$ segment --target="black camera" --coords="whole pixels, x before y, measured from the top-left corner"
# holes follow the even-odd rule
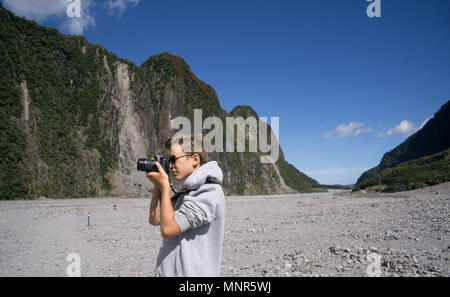
[[[139,171],[152,172],[158,172],[158,167],[156,166],[156,162],[159,162],[166,173],[169,175],[170,169],[169,164],[169,160],[168,156],[164,155],[160,155],[156,154],[158,155],[154,155],[153,159],[141,158],[138,159],[137,166],[137,170]]]

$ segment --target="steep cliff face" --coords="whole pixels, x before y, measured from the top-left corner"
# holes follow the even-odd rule
[[[169,129],[170,120],[179,116],[187,116],[192,122],[195,109],[202,109],[203,119],[214,115],[225,123],[226,117],[256,115],[250,108],[237,108],[229,114],[223,109],[213,88],[196,77],[182,58],[166,53],[152,56],[139,67],[108,52],[102,46],[89,44],[83,37],[69,37],[14,15],[0,6],[0,64],[0,74],[4,78],[0,82],[0,121],[2,132],[0,139],[0,187],[1,199],[48,197],[129,196],[148,196],[153,187],[143,173],[136,170],[136,163],[139,157],[151,157],[154,153],[165,152],[162,143],[175,132]],[[213,152],[211,158],[219,161],[224,173],[224,189],[227,194],[270,194],[295,192],[284,179],[304,181],[304,186],[296,191],[311,191],[316,182],[307,178],[295,169],[280,165],[287,165],[280,148],[280,158],[276,164],[261,164],[259,160],[261,153],[221,153]]]
[[[357,188],[364,181],[375,177],[385,169],[392,168],[402,163],[430,155],[442,152],[450,147],[450,101],[447,101],[424,126],[424,127],[409,137],[402,143],[390,151],[384,154],[379,165],[365,172],[359,177],[355,186]]]

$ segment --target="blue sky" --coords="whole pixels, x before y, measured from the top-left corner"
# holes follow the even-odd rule
[[[2,0],[3,5],[18,14],[37,21],[43,25],[57,28],[63,33],[84,35],[89,42],[100,44],[110,51],[139,65],[152,55],[167,52],[183,57],[197,77],[209,84],[215,89],[223,108],[230,112],[235,105],[251,105],[260,116],[279,117],[280,141],[286,159],[300,170],[322,183],[331,184],[337,183],[346,184],[354,183],[361,173],[379,163],[384,153],[394,148],[415,131],[450,99],[450,0],[381,0],[381,17],[369,18],[365,10],[370,3],[365,0],[258,1],[254,0],[229,1],[195,0],[113,0],[105,1],[79,0],[82,8],[80,18],[68,18],[66,9],[69,4],[66,0]]]

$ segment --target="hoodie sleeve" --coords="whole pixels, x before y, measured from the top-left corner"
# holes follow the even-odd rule
[[[184,197],[184,200],[180,207],[175,213],[175,220],[180,228],[181,232],[183,232],[191,228],[194,229],[204,224],[210,223],[215,218],[216,208],[218,203],[219,195],[214,185],[204,185],[197,190]]]

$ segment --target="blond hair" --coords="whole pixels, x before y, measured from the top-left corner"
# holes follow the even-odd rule
[[[170,149],[174,145],[178,144],[184,153],[191,154],[191,155],[198,154],[200,157],[200,164],[202,165],[208,162],[209,157],[206,149],[205,151],[204,135],[200,134],[196,135],[192,134],[190,135],[177,135],[173,137],[167,139],[164,144],[166,149]],[[195,145],[195,141],[201,142],[201,151],[195,151],[194,147]]]

